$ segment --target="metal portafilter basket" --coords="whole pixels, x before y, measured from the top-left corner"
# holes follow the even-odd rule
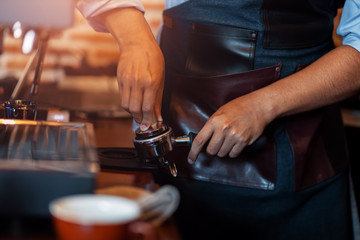
[[[165,155],[174,149],[175,146],[191,146],[196,134],[191,132],[186,135],[175,138],[171,127],[160,123],[152,125],[147,131],[141,131],[139,127],[135,132],[136,136],[133,140],[135,148],[140,158],[146,161],[152,161],[157,160],[158,164],[161,166],[167,165],[169,169],[172,176],[177,177],[177,169],[175,163],[170,159],[166,160]]]
[[[19,119],[30,120],[34,120],[36,119],[37,109],[36,105],[34,102],[26,100],[10,100],[3,103],[2,106],[5,112],[5,118],[10,119]]]

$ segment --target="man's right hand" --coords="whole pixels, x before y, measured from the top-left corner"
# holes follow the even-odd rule
[[[161,105],[164,83],[164,59],[162,53],[142,12],[134,8],[124,8],[122,9],[115,9],[100,16],[105,25],[118,42],[120,50],[120,57],[117,70],[117,76],[122,107],[131,114],[136,122],[142,130],[145,130],[153,123],[162,121],[161,112]]]

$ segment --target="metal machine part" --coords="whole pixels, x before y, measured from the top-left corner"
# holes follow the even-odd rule
[[[5,117],[8,119],[20,119],[35,120],[36,118],[37,111],[36,104],[30,101],[22,100],[8,100],[10,101],[6,101],[3,105],[5,112]]]
[[[2,40],[5,32],[12,33],[15,38],[22,38],[22,50],[24,54],[28,54],[33,53],[18,82],[11,96],[10,100],[30,100],[32,96],[37,95],[47,44],[49,37],[57,33],[62,30],[72,26],[74,21],[75,0],[49,0],[45,1],[41,0],[4,0],[0,2],[0,54],[2,47]],[[30,85],[28,82],[28,74],[34,72]],[[23,90],[25,88],[25,94]]]
[[[54,170],[60,172],[64,172],[80,174],[92,174],[98,171],[98,160],[95,148],[95,140],[93,126],[89,123],[66,123],[41,121],[10,119],[0,119],[0,170],[3,169]]]
[[[44,217],[49,216],[48,205],[51,200],[58,197],[66,195],[82,193],[91,193],[94,189],[96,176],[99,171],[99,165],[95,147],[95,140],[93,126],[88,123],[64,123],[41,121],[9,119],[0,119],[0,216],[35,216]]]
[[[32,86],[31,84],[30,95],[33,96],[34,96],[38,94],[38,88],[42,71],[45,54],[49,37],[48,33],[45,33],[44,35],[40,37],[38,48],[38,53],[36,65],[34,72],[34,76]]]
[[[30,98],[38,94],[38,88],[40,81],[46,49],[50,32],[43,31],[39,33],[38,47],[35,52],[31,56],[12,94],[10,99],[12,100],[24,98]],[[21,96],[21,90],[27,85],[29,74],[34,69],[34,75],[32,79],[30,79],[32,82],[29,92],[29,96]]]
[[[165,155],[171,151],[172,151],[175,146],[191,146],[193,140],[196,135],[193,133],[179,137],[174,137],[172,129],[168,126],[161,123],[157,123],[153,125],[146,131],[141,131],[139,127],[135,132],[137,134],[133,140],[135,148],[140,158],[149,161],[156,159],[161,166],[166,165],[168,166],[172,176],[177,177],[177,169],[175,163],[171,159],[167,160],[165,159]]]

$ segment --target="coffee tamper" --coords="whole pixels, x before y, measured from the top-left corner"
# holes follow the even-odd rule
[[[170,159],[166,160],[165,155],[169,152],[173,150],[175,146],[191,146],[192,142],[196,135],[191,132],[189,134],[179,137],[174,137],[171,127],[161,123],[156,123],[151,126],[147,131],[141,131],[139,127],[135,132],[136,136],[133,140],[135,148],[140,158],[146,161],[150,161],[157,160],[158,164],[161,166],[167,165],[173,177],[177,177],[177,169],[175,163]]]

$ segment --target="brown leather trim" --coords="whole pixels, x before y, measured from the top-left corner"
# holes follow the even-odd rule
[[[287,130],[288,134],[294,154],[295,170],[295,175],[294,184],[295,190],[299,190],[304,189],[310,186],[334,175],[334,171],[327,157],[322,139],[318,132],[318,129],[322,120],[322,114],[320,110],[310,112],[290,117],[287,122]]]
[[[305,68],[309,65],[311,64],[298,64],[295,71],[297,72]]]

